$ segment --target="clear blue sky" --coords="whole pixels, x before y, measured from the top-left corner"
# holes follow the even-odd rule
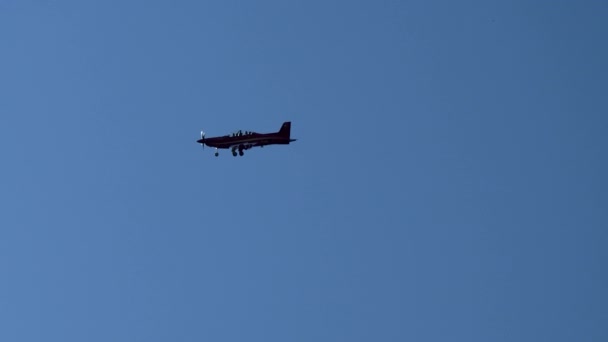
[[[595,1],[98,1],[0,0],[0,341],[509,341],[608,341],[608,137],[607,2]],[[238,130],[273,131],[290,119],[295,144],[250,150],[237,159],[224,151],[218,159],[195,143],[202,128],[211,136]]]

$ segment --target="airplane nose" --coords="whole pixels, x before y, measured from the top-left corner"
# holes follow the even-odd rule
[[[198,140],[197,139],[197,143],[201,144],[201,145],[204,150],[205,146],[205,139],[204,137],[202,138]]]

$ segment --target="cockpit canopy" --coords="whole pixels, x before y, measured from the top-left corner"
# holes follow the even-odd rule
[[[234,132],[228,136],[232,137],[243,136],[250,135],[254,132],[246,131],[239,130],[239,131]]]

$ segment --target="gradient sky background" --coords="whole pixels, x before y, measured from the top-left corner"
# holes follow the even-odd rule
[[[608,152],[608,44],[608,2],[590,1],[64,1],[0,0],[0,341],[608,341]],[[291,119],[294,145],[252,149],[236,159],[224,150],[218,159],[195,143],[202,128],[212,137],[236,130],[274,131]]]

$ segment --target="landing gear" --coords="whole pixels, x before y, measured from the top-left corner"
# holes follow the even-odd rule
[[[216,147],[215,152],[214,154],[216,158],[217,156],[218,158],[219,154],[218,150]]]
[[[237,152],[238,150],[238,155],[243,156],[244,154],[244,149],[242,148],[241,148],[236,147],[232,148],[232,154],[235,158],[237,156]]]

